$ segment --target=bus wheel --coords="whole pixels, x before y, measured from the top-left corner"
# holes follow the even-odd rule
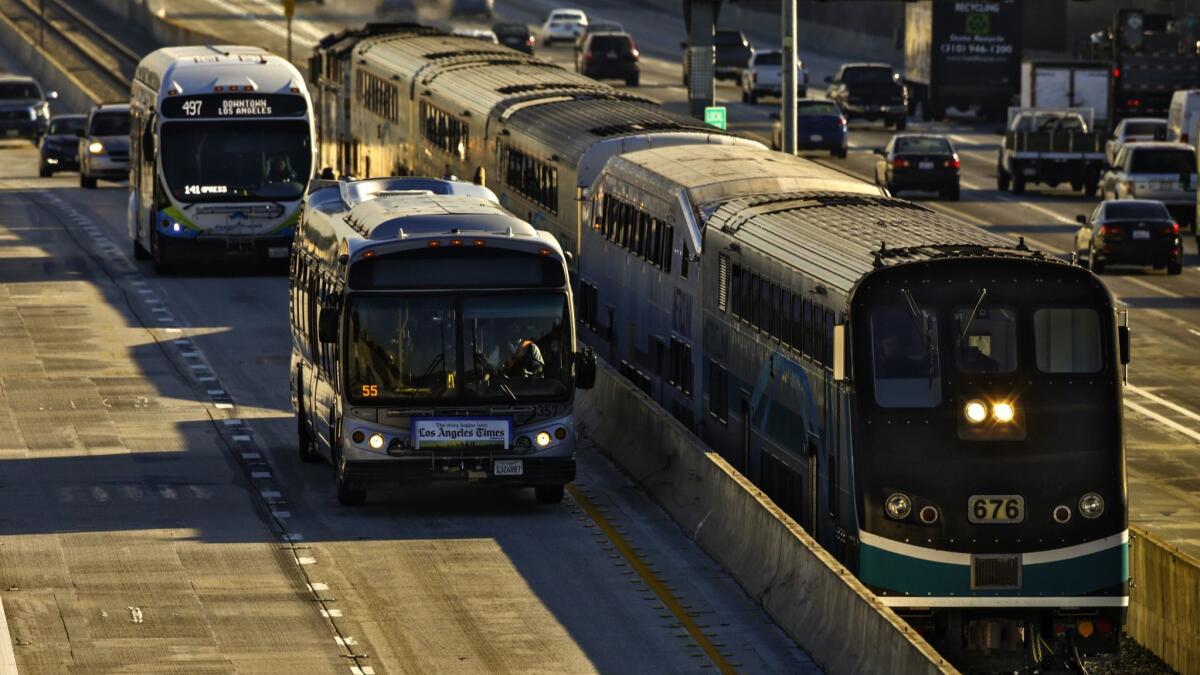
[[[171,264],[167,259],[165,242],[159,236],[156,230],[152,230],[151,237],[151,249],[150,253],[153,260],[153,266],[155,274],[166,275],[172,273],[172,268]]]
[[[367,494],[366,490],[361,488],[356,488],[347,483],[344,477],[345,462],[340,453],[335,448],[335,478],[337,497],[338,503],[343,506],[358,506],[364,504],[366,500]]]
[[[565,486],[561,484],[556,485],[541,485],[535,486],[535,495],[538,502],[545,504],[554,504],[561,503],[564,497]]]
[[[133,253],[135,260],[147,260],[151,258],[150,254],[142,244],[139,239],[135,238],[132,243]]]

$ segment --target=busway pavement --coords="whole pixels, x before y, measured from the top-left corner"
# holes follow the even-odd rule
[[[155,277],[146,264],[133,262],[124,228],[125,186],[105,183],[95,192],[71,187],[74,175],[38,180],[35,154],[27,143],[0,144],[0,338],[0,476],[0,586],[21,672],[101,671],[133,663],[252,672],[551,671],[691,671],[720,664],[747,671],[820,672],[713,561],[700,552],[663,512],[589,447],[580,451],[579,496],[559,506],[537,505],[530,494],[469,486],[390,493],[357,510],[337,505],[329,466],[301,464],[296,457],[294,420],[288,408],[287,278],[232,269],[201,276]],[[610,533],[617,533],[638,564],[618,552]],[[702,630],[707,652],[683,625]],[[579,507],[585,500],[607,527]]]
[[[1200,338],[1200,260],[1193,237],[1186,237],[1185,272],[1179,276],[1134,271],[1109,274],[1103,278],[1131,314],[1134,361],[1127,390],[1128,449],[1132,519],[1147,526],[1172,543],[1195,554],[1200,552],[1200,356],[1194,348]],[[955,203],[928,201],[928,205],[1000,233],[1025,237],[1028,244],[1067,257],[1073,246],[1076,214],[1088,212],[1097,202],[1065,189],[1034,186],[1021,198],[995,190],[996,126],[964,115],[941,122],[910,122],[910,129],[948,134],[958,147],[963,166],[962,201]],[[685,33],[680,17],[626,0],[573,2],[594,17],[620,21],[632,32],[642,53],[642,82],[636,91],[681,111],[686,107],[677,52]],[[219,30],[233,41],[249,41],[280,49],[281,13],[269,0],[181,0],[171,3],[171,19],[205,30]],[[371,17],[369,0],[347,0],[324,5],[300,4],[294,27],[298,49],[304,49],[329,31],[360,24]],[[849,159],[840,161],[814,155],[821,162],[868,181],[873,178],[875,156],[870,151],[886,143],[891,134],[878,123],[852,122]],[[717,102],[728,107],[732,128],[765,141],[769,140],[771,104],[743,105],[734,83],[718,82]],[[824,76],[832,73],[841,61],[821,53],[819,45],[803,45],[800,51],[810,74],[810,96],[822,97]],[[558,4],[552,0],[517,0],[497,4],[500,17],[525,21],[535,28],[545,12]],[[721,23],[743,28],[757,45],[770,45],[777,27],[727,11]],[[573,52],[568,44],[538,50],[540,54],[571,68]],[[435,5],[420,4],[421,19],[434,20],[441,18]]]

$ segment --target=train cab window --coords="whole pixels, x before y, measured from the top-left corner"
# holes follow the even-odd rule
[[[1034,331],[1037,368],[1044,373],[1096,373],[1103,369],[1100,317],[1095,310],[1088,308],[1044,308],[1034,311]]]
[[[923,310],[916,316],[903,307],[881,307],[873,310],[870,319],[875,398],[877,405],[887,408],[927,408],[937,406],[941,401],[941,383],[937,344],[938,329],[936,316]]]
[[[981,307],[976,310],[972,307],[962,307],[954,311],[956,343],[956,364],[959,371],[965,373],[1012,373],[1017,368],[1017,328],[1015,311],[1007,308]]]

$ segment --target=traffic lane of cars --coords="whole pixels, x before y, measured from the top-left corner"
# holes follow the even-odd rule
[[[421,663],[420,670],[458,670],[466,661],[481,670],[632,671],[653,663],[668,671],[695,668],[694,649],[678,638],[644,585],[633,584],[607,542],[599,542],[572,507],[539,507],[529,494],[463,486],[395,492],[359,510],[338,508],[329,467],[297,462],[295,432],[287,383],[290,335],[287,325],[287,279],[276,275],[236,274],[224,269],[200,276],[155,277],[141,264],[163,301],[182,324],[205,327],[191,335],[267,456],[288,502],[288,532],[300,533],[342,615],[338,621],[378,663]],[[632,541],[695,611],[722,615],[719,638],[747,668],[777,672],[812,672],[806,658],[713,562],[689,542],[668,517],[591,449],[581,450],[578,483],[589,489],[591,498],[614,514]],[[86,211],[122,251],[129,248],[125,224],[125,188],[62,191],[63,197]],[[41,183],[69,186],[66,176]],[[611,650],[611,644],[630,645],[626,650]]]

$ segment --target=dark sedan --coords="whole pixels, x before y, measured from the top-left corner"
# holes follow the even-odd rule
[[[40,160],[39,173],[40,177],[51,177],[56,171],[78,170],[78,147],[79,137],[83,135],[86,124],[86,115],[71,114],[55,116],[50,120],[47,133],[39,143]]]
[[[1079,215],[1076,219],[1081,225],[1076,234],[1075,249],[1080,259],[1086,261],[1089,268],[1096,274],[1103,274],[1108,265],[1134,265],[1165,269],[1173,275],[1182,273],[1183,250],[1179,224],[1173,218],[1163,203],[1151,200],[1124,199],[1104,201],[1097,206],[1089,216]]]
[[[517,22],[500,22],[493,25],[492,29],[500,44],[532,55],[536,41],[535,37],[525,24]]]
[[[944,200],[958,200],[960,193],[960,159],[951,142],[943,136],[920,134],[898,134],[893,137],[886,147],[876,149],[875,184],[885,186],[890,192],[911,191],[937,191]]]
[[[796,105],[796,130],[797,150],[828,150],[833,157],[843,158],[847,157],[847,121],[837,105],[827,100],[811,99],[800,99]],[[783,132],[778,113],[772,113],[772,149],[782,150],[783,142],[782,138]]]

